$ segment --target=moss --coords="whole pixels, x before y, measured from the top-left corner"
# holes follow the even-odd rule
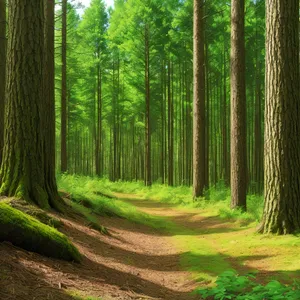
[[[14,245],[22,248],[26,250],[31,251],[55,258],[71,261],[80,262],[80,255],[78,251],[71,243],[66,236],[59,232],[57,230],[42,223],[30,216],[9,206],[8,204],[0,203],[0,241],[6,241],[10,242]]]
[[[72,291],[68,293],[71,295],[72,299],[77,300],[102,300],[102,298],[89,296],[82,296],[76,291]]]
[[[105,235],[110,235],[110,234],[106,227],[103,226],[98,224],[98,223],[92,221],[87,225],[91,228]]]
[[[26,201],[21,199],[12,199],[8,201],[8,202],[10,206],[33,217],[37,219],[44,224],[53,227],[57,229],[61,227],[62,227],[63,223],[58,219],[54,217],[50,216],[44,211],[35,206],[30,204]]]

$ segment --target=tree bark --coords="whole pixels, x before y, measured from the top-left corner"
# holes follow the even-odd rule
[[[193,197],[195,198],[203,196],[205,184],[205,71],[204,48],[204,32],[203,9],[203,0],[194,0],[194,59],[193,63],[194,67],[194,92],[193,115]]]
[[[172,87],[171,80],[171,63],[169,58],[168,63],[168,114],[168,185],[173,187],[174,183],[174,169],[173,171],[174,163],[174,141],[173,132],[174,128],[173,111],[173,103],[171,85]]]
[[[21,197],[28,201],[32,201],[41,207],[45,208],[51,206],[50,196],[47,187],[44,166],[44,150],[43,148],[45,131],[43,118],[44,114],[44,93],[43,84],[45,61],[44,28],[45,23],[44,14],[44,5],[43,1],[37,0],[33,0],[25,2],[22,0],[9,0],[9,37],[8,42],[6,96],[5,115],[5,131],[4,138],[5,142],[3,154],[4,162],[1,167],[0,176],[1,187],[0,193],[7,196]]]
[[[100,177],[102,176],[103,166],[102,161],[103,163],[102,156],[102,74],[100,62],[99,61],[97,68],[97,122],[96,143],[96,153],[95,157],[96,163],[95,161],[96,169],[96,174],[99,178]],[[100,52],[98,52],[98,59],[100,59]]]
[[[246,210],[247,170],[247,158],[246,151],[247,147],[246,138],[246,100],[245,77],[245,59],[244,24],[245,15],[244,8],[244,0],[232,0],[231,9],[231,208],[241,208],[242,210]]]
[[[265,206],[260,232],[267,233],[286,234],[299,231],[300,227],[300,145],[300,110],[299,87],[299,0],[288,1],[280,0],[266,0],[266,91],[265,124],[265,178],[264,182],[265,194]]]
[[[61,199],[58,193],[55,172],[55,153],[56,149],[55,144],[55,59],[54,42],[55,38],[54,34],[55,18],[55,0],[44,0],[44,8],[46,24],[44,28],[45,58],[44,81],[44,119],[43,117],[45,131],[44,138],[44,144],[43,148],[44,152],[44,166],[46,190],[49,196],[49,202],[51,206],[57,210],[62,210],[61,205]]]
[[[67,0],[62,0],[62,69],[61,92],[61,173],[67,172],[68,168],[67,163],[67,60],[66,62],[67,56],[66,57],[67,47]]]
[[[165,134],[165,109],[164,100],[165,102],[164,93],[165,95],[164,89],[165,83],[164,85],[165,79],[165,64],[163,59],[162,58],[161,67],[161,145],[160,164],[160,168],[162,184],[165,184],[165,138],[164,140]]]
[[[152,185],[151,170],[151,139],[150,104],[150,56],[149,33],[149,26],[147,23],[145,26],[145,126],[145,180],[145,184],[146,186],[150,186]]]
[[[1,167],[2,158],[2,154],[4,143],[4,113],[5,93],[5,84],[6,62],[6,1],[4,0],[0,0],[0,165]]]

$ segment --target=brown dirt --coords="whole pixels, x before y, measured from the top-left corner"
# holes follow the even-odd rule
[[[190,294],[196,286],[188,272],[182,271],[179,262],[181,252],[172,246],[172,236],[168,236],[148,227],[132,223],[126,220],[118,218],[107,218],[101,217],[100,223],[108,228],[112,236],[105,236],[87,226],[86,221],[78,216],[67,217],[55,216],[60,218],[64,225],[61,231],[67,235],[79,249],[83,256],[82,264],[74,264],[48,258],[16,248],[8,243],[0,243],[0,299],[40,300],[49,299],[58,300],[73,299],[69,293],[76,293],[83,297],[87,296],[100,297],[104,300],[117,299],[165,299],[179,300],[200,299]],[[147,212],[155,214],[155,207]],[[163,214],[168,215],[168,208]],[[183,213],[178,213],[178,218]]]
[[[240,254],[234,257],[228,255],[226,247],[220,246],[219,240],[223,234],[227,234],[233,237],[231,242],[238,243],[240,235],[247,236],[252,236],[255,232],[255,228],[244,228],[227,220],[223,220],[218,217],[206,217],[201,215],[199,209],[177,209],[176,205],[154,201],[145,200],[136,195],[115,193],[115,196],[125,202],[132,204],[140,210],[151,215],[161,216],[173,222],[181,228],[187,229],[190,235],[191,233],[200,240],[205,239],[218,254],[224,260],[234,269],[240,274],[245,274],[252,272],[256,272],[256,281],[261,284],[265,284],[274,279],[279,280],[284,283],[290,284],[292,282],[291,278],[300,281],[300,272],[292,272],[278,271],[273,269],[269,259],[282,261],[284,255],[281,248],[274,249],[268,245],[263,246],[263,240],[260,246],[253,249],[246,254],[244,252],[244,247]]]
[[[156,230],[115,217],[99,217],[99,223],[108,228],[112,236],[106,236],[88,227],[87,221],[78,215],[63,217],[54,215],[64,223],[60,230],[68,236],[78,248],[83,256],[82,264],[74,264],[48,258],[18,249],[7,243],[0,243],[0,300],[9,300],[13,299],[26,300],[75,300],[69,295],[76,293],[82,297],[90,296],[104,300],[121,299],[125,300],[142,299],[189,300],[199,300],[199,296],[190,295],[197,285],[193,280],[191,273],[182,270],[180,260],[184,251],[174,245],[174,238],[172,234]],[[237,242],[239,235],[253,234],[253,229],[241,229],[228,221],[223,221],[216,217],[209,217],[201,216],[197,210],[178,210],[174,205],[139,199],[138,196],[127,194],[114,194],[125,202],[129,202],[141,211],[154,215],[162,216],[181,227],[186,229],[197,238],[206,240],[222,259],[226,260],[232,267],[241,273],[245,273],[257,269],[261,271],[257,279],[264,284],[270,276],[278,277],[278,272],[272,272],[264,259],[279,254],[267,248],[256,249],[249,257],[242,252],[240,257],[231,257],[228,253],[226,248],[221,248],[218,242],[221,234],[230,232],[233,236],[232,241]]]

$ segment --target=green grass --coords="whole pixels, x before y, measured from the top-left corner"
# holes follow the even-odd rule
[[[60,233],[54,228],[44,224],[32,217],[16,209],[5,203],[0,203],[0,241],[8,241],[17,246],[29,251],[36,252],[51,257],[71,261],[79,262],[81,257],[78,251],[71,243],[64,234]]]
[[[114,215],[123,218],[127,219],[138,224],[142,224],[157,229],[165,230],[171,223],[163,218],[147,214],[137,210],[135,206],[117,199],[113,199],[97,194],[98,191],[112,196],[112,192],[108,189],[104,189],[103,186],[99,180],[87,177],[83,177],[72,175],[63,175],[58,177],[58,183],[59,189],[68,193],[71,197],[75,210],[79,210],[88,220],[96,222],[97,220],[95,214],[99,216],[110,216]],[[88,207],[83,207],[82,202],[86,203]]]
[[[187,186],[171,187],[167,186],[167,185],[155,184],[151,187],[145,187],[142,181],[134,182],[112,182],[106,179],[96,179],[87,177],[65,176],[60,176],[59,180],[61,188],[68,190],[72,190],[75,198],[78,193],[89,198],[94,198],[93,191],[113,195],[113,192],[131,194],[135,194],[139,196],[143,199],[149,199],[161,202],[174,204],[182,207],[191,208],[197,208],[209,211],[209,213],[224,219],[231,220],[240,220],[241,223],[259,222],[263,211],[263,197],[256,195],[248,195],[247,198],[248,211],[244,212],[230,209],[230,203],[231,199],[230,190],[221,183],[211,188],[205,192],[205,197],[194,201],[192,197],[192,188]],[[87,197],[83,191],[90,191]],[[77,185],[80,180],[80,186]]]

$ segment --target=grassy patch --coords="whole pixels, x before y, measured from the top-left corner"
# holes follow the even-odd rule
[[[263,209],[263,197],[256,195],[248,195],[247,198],[248,211],[245,213],[238,210],[230,210],[230,203],[231,199],[230,190],[222,183],[220,183],[206,191],[204,198],[200,198],[196,201],[193,200],[192,195],[192,188],[185,186],[172,187],[165,185],[155,184],[151,187],[145,187],[143,182],[112,182],[106,179],[94,179],[86,177],[81,177],[80,181],[92,190],[111,195],[116,192],[117,193],[134,194],[139,196],[143,199],[149,199],[161,202],[174,204],[182,207],[193,208],[197,208],[208,211],[210,215],[214,215],[227,220],[240,220],[240,224],[248,224],[254,222],[259,223]],[[65,183],[73,181],[74,176],[67,176],[60,179]]]
[[[135,206],[113,198],[114,197],[107,197],[103,196],[103,193],[113,195],[109,189],[103,191],[103,186],[99,180],[86,177],[73,176],[69,175],[64,175],[59,177],[58,184],[60,189],[68,192],[73,202],[73,207],[84,215],[90,221],[94,222],[98,221],[95,215],[102,216],[116,216],[127,219],[133,222],[149,226],[153,228],[165,230],[169,223],[163,218],[150,215],[137,210]],[[97,193],[98,190],[102,193]]]
[[[3,203],[0,203],[0,241],[9,241],[14,245],[30,251],[36,252],[50,257],[79,262],[80,260],[80,255],[78,251],[64,235],[55,229],[40,222],[34,218],[20,211],[13,208],[7,204]]]

